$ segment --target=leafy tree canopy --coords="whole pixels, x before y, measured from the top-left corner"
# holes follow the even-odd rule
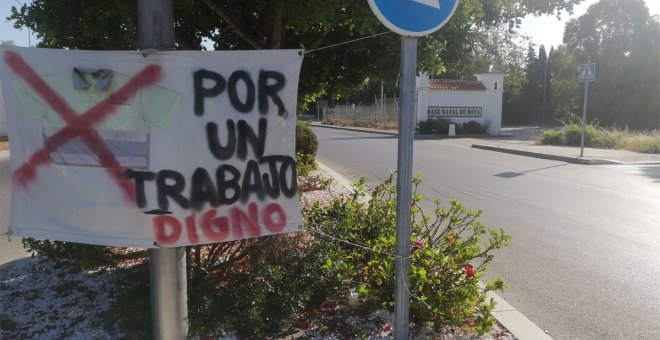
[[[203,49],[202,42],[206,40],[212,41],[217,49],[246,49],[299,48],[303,46],[308,50],[366,37],[388,30],[375,19],[366,1],[320,0],[262,0],[252,1],[230,0],[174,0],[176,42],[180,49]],[[104,50],[137,49],[137,11],[135,3],[118,0],[99,1],[35,0],[31,3],[12,10],[9,20],[15,20],[16,28],[26,26],[33,30],[41,40],[39,47]],[[473,47],[481,35],[480,30],[504,26],[515,27],[528,12],[538,15],[572,10],[581,0],[461,0],[454,15],[445,27],[433,34],[419,39],[418,69],[437,74],[455,66],[459,69],[466,56],[475,55]],[[310,100],[319,95],[341,96],[349,93],[367,78],[384,80],[388,86],[393,86],[397,78],[399,66],[399,37],[392,33],[333,48],[316,51],[306,54],[301,77],[301,97]]]
[[[590,7],[584,15],[567,23],[564,35],[564,42],[573,54],[578,64],[592,62],[597,64],[596,79],[589,87],[590,91],[588,107],[590,117],[595,117],[603,125],[628,126],[635,129],[652,129],[660,127],[660,72],[660,24],[657,16],[651,16],[643,0],[602,0]]]
[[[577,75],[576,70],[577,63],[573,54],[569,51],[565,45],[561,45],[550,53],[549,56],[548,74],[549,86],[552,90],[552,95],[549,99],[548,113],[552,116],[562,121],[568,122],[581,114],[582,99],[579,84],[576,80]]]

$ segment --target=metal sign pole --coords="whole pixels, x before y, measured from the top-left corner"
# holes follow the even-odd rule
[[[370,7],[381,23],[393,31],[401,35],[401,47],[399,129],[397,173],[397,214],[396,227],[395,302],[394,338],[403,340],[409,338],[409,279],[411,244],[411,213],[414,128],[416,119],[415,108],[415,101],[417,52],[417,37],[431,34],[448,22],[458,5],[458,0],[445,0],[441,7],[440,0],[390,1],[368,0]]]
[[[185,247],[171,248],[149,249],[152,329],[154,339],[171,339],[175,340],[186,339],[188,334],[186,258],[185,259]],[[173,0],[138,0],[138,22],[139,48],[143,50],[150,49],[162,50],[174,48]]]
[[[581,142],[580,157],[583,157],[585,139],[586,127],[586,118],[587,106],[589,81],[588,80],[585,84],[584,101],[583,105],[582,124]]]
[[[411,236],[411,215],[413,151],[414,129],[415,86],[417,51],[417,38],[401,36],[401,78],[400,97],[401,103],[399,115],[398,161],[397,166],[397,195],[396,248],[397,259],[395,266],[396,276],[395,301],[394,339],[409,339],[409,280],[408,273],[410,268]]]

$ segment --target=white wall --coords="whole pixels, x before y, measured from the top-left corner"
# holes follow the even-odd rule
[[[486,75],[477,75],[477,79],[483,82],[487,89],[486,91],[478,91],[432,90],[428,88],[428,78],[423,75],[417,79],[417,94],[418,98],[417,109],[417,121],[428,120],[428,107],[482,107],[482,117],[445,117],[455,123],[460,124],[471,121],[475,121],[486,127],[489,135],[501,135],[501,127],[503,84],[504,75],[498,74],[488,74]],[[496,80],[498,83],[498,88],[493,90],[493,85]]]

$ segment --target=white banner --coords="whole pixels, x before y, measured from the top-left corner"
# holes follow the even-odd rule
[[[11,174],[0,174],[12,178],[12,201],[10,226],[0,226],[0,231],[22,236],[103,245],[149,247],[168,247],[220,242],[294,231],[302,224],[295,177],[295,127],[298,80],[302,58],[298,50],[200,52],[196,51],[159,52],[146,55],[136,52],[77,51],[8,47],[1,48],[0,73],[9,133]]]

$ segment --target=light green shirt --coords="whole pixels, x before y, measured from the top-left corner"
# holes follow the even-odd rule
[[[124,131],[148,131],[152,129],[164,130],[168,128],[173,114],[177,107],[183,95],[164,87],[152,84],[142,87],[137,94],[128,100],[117,106],[117,110],[108,116],[94,128],[98,129],[104,129]],[[43,79],[54,90],[80,115],[109,96],[130,81],[131,77],[108,70],[101,70],[94,72],[76,69],[71,72],[47,75]],[[62,127],[66,125],[65,121],[38,94],[22,81],[15,81],[14,88],[24,116],[36,121],[41,121],[44,126],[55,127]],[[84,86],[85,81],[88,86]]]

